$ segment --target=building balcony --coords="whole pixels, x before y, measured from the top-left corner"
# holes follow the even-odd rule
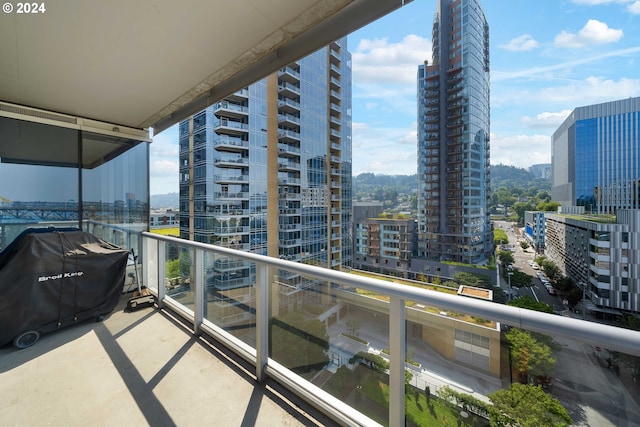
[[[284,81],[292,83],[298,83],[300,79],[300,75],[299,71],[295,70],[292,68],[288,66],[286,66],[278,71],[278,78]]]
[[[292,99],[286,98],[282,98],[278,100],[278,108],[281,112],[298,113],[300,109],[300,104],[299,102]]]
[[[228,117],[239,118],[247,117],[249,113],[248,107],[238,104],[233,103],[226,101],[222,101],[213,105],[214,110],[214,114],[218,116]]]
[[[249,175],[248,174],[246,175],[215,175],[214,178],[214,182],[219,184],[228,183],[247,183],[249,179]]]
[[[278,123],[290,126],[300,126],[300,118],[291,114],[285,114],[287,113],[283,114],[279,114],[278,117]]]
[[[249,130],[248,124],[237,121],[225,119],[219,119],[214,122],[214,128],[216,132],[226,133],[234,135],[239,135],[247,133]]]
[[[293,130],[283,129],[279,129],[278,131],[278,135],[279,141],[284,142],[298,142],[299,144],[301,136],[299,132]]]
[[[294,161],[279,161],[278,164],[278,170],[281,171],[299,171],[301,167],[301,166],[300,162]]]
[[[218,151],[239,152],[247,151],[249,149],[248,142],[239,137],[235,137],[224,135],[216,135],[214,142],[214,146]]]
[[[330,64],[330,72],[332,76],[339,76],[341,75],[341,71],[340,67],[334,64]]]
[[[238,168],[247,168],[249,165],[249,158],[224,159],[226,158],[214,158],[214,163],[217,167]]]
[[[505,334],[514,329],[545,334],[559,344],[552,354],[556,364],[545,378],[545,392],[558,399],[578,425],[633,425],[640,416],[638,391],[624,362],[613,369],[606,363],[611,351],[640,357],[640,333],[565,316],[543,313],[424,289],[180,239],[143,233],[141,258],[143,283],[157,296],[158,307],[125,313],[123,303],[103,323],[84,323],[43,336],[35,346],[25,350],[0,349],[0,403],[0,416],[5,424],[44,425],[130,424],[141,425],[201,425],[213,399],[226,410],[214,412],[216,425],[291,425],[404,426],[406,408],[414,399],[415,389],[421,406],[426,409],[424,390],[428,385],[433,396],[445,386],[487,402],[487,396],[517,379],[518,372],[510,369]],[[219,258],[251,264],[252,277],[237,278],[240,286],[216,293],[206,289],[208,261]],[[272,305],[272,298],[283,297],[279,275],[301,276],[313,284],[311,294],[318,296],[317,311],[308,311],[308,305]],[[183,271],[188,273],[190,286],[170,289],[165,278],[169,253],[185,253]],[[326,326],[326,337],[296,333],[302,325],[290,324],[282,309],[299,313],[304,318],[321,320]],[[360,352],[375,354],[388,362],[388,369],[378,373],[351,359]],[[365,381],[373,374],[380,377],[375,387],[384,387],[384,403],[371,403]],[[351,319],[360,324],[357,335],[366,345],[346,337]],[[295,374],[310,368],[308,356],[323,355],[310,376]],[[410,395],[405,399],[405,371],[409,372]],[[283,335],[299,340],[287,347]],[[454,411],[453,426],[460,413],[460,407]],[[288,255],[294,261],[301,256]]]
[[[279,94],[285,97],[296,97],[300,95],[300,87],[297,85],[292,84],[287,82],[281,82],[278,84],[278,88]]]

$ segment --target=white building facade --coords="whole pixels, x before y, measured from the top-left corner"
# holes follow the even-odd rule
[[[598,311],[605,311],[610,309],[622,311],[640,312],[640,210],[619,210],[615,222],[596,222],[591,216],[580,219],[573,215],[568,216],[560,214],[546,214],[546,243],[545,253],[560,269],[564,275],[571,278],[581,286],[586,283],[585,294],[589,308]]]

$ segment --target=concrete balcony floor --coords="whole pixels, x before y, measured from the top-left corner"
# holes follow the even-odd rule
[[[271,380],[257,384],[253,368],[218,343],[193,336],[191,330],[169,312],[148,308],[133,312],[124,312],[124,306],[130,295],[123,295],[120,304],[104,322],[87,322],[45,335],[31,348],[19,350],[9,345],[0,350],[0,418],[2,426],[205,426],[296,426],[333,425],[332,421]]]

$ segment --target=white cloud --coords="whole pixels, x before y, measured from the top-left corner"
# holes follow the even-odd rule
[[[178,172],[179,168],[178,131],[178,127],[174,126],[153,137],[153,141],[150,146],[150,194],[164,194],[172,192],[178,192]]]
[[[535,117],[523,116],[521,120],[523,123],[532,128],[551,128],[555,129],[561,125],[571,112],[572,110],[567,109],[559,112],[545,112],[537,114]]]
[[[375,127],[365,123],[353,123],[353,175],[367,172],[371,173],[394,175],[408,175],[415,174],[417,169],[417,134],[416,125],[415,121],[410,128]]]
[[[508,71],[492,70],[492,82],[511,80],[513,79],[532,78],[542,76],[546,79],[551,72],[556,71],[564,71],[578,66],[596,62],[606,59],[627,56],[640,52],[640,46],[610,51],[591,56],[583,56],[579,59],[572,60],[547,66],[523,68],[522,70],[512,71]]]
[[[399,43],[389,43],[387,39],[362,39],[352,55],[353,71],[353,80],[362,83],[374,82],[379,83],[411,84],[415,86],[418,65],[431,58],[431,42],[427,39],[413,34],[405,36]]]
[[[616,81],[597,76],[592,76],[587,78],[565,86],[548,87],[538,93],[539,99],[551,102],[555,102],[578,106],[588,105],[636,96],[640,95],[640,79],[634,79],[622,78]]]
[[[547,109],[551,105],[559,106],[565,109],[611,101],[640,95],[640,79],[622,78],[618,80],[613,80],[598,76],[591,76],[584,79],[567,81],[563,84],[550,85],[537,90],[533,89],[511,90],[492,96],[492,104],[500,107],[509,106],[517,106],[521,108],[533,105],[545,105]]]
[[[618,3],[622,1],[620,0],[571,0],[576,4],[582,4],[591,6],[596,5],[606,4],[613,3]],[[626,0],[622,0],[623,3]]]
[[[590,19],[580,31],[576,34],[562,30],[554,39],[554,44],[556,47],[571,48],[580,48],[592,45],[610,43],[619,41],[623,35],[623,30],[617,29],[609,28],[607,24],[598,20]]]
[[[528,34],[524,34],[511,40],[510,42],[506,44],[500,45],[500,48],[511,51],[528,51],[533,49],[537,47],[538,43],[532,36]]]
[[[627,10],[631,13],[636,14],[640,14],[640,0],[572,0],[574,4],[579,4],[591,6],[600,5],[605,5],[614,3],[623,4],[627,4]]]
[[[500,164],[509,165],[517,167],[526,168],[534,164],[545,163],[551,163],[550,137],[547,135],[519,135],[507,136],[491,133],[491,151],[490,158],[491,164]]]

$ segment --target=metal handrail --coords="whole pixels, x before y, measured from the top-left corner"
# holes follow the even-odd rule
[[[606,343],[607,348],[640,357],[640,332],[592,322],[545,313],[474,299],[394,283],[372,278],[359,276],[343,272],[280,259],[177,238],[144,232],[143,236],[168,242],[228,255],[245,260],[320,278],[326,280],[357,288],[365,289],[427,305],[433,305],[446,309],[496,321],[512,326],[538,332],[555,334],[589,343],[599,342]]]

